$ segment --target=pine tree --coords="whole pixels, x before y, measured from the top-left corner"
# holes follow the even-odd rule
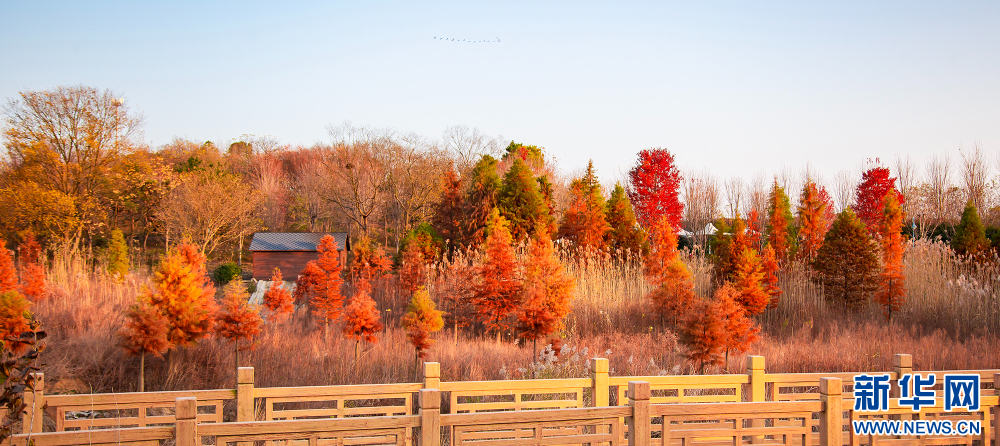
[[[824,241],[813,263],[813,267],[817,274],[813,280],[823,285],[826,300],[853,309],[860,308],[877,288],[878,259],[875,246],[864,225],[849,208],[839,214],[825,237]]]
[[[715,279],[717,283],[724,283],[733,279],[737,269],[738,261],[739,257],[744,250],[751,246],[750,240],[747,235],[746,224],[741,218],[737,217],[733,222],[732,227],[727,227],[722,220],[717,223],[719,235],[715,237],[716,241],[713,249],[715,258]]]
[[[15,354],[20,354],[25,345],[17,341],[23,333],[31,330],[30,323],[33,317],[28,309],[32,304],[25,299],[15,290],[11,289],[0,292],[0,346],[3,347],[0,352],[9,351]]]
[[[374,301],[366,290],[359,290],[351,299],[350,303],[345,310],[345,326],[343,332],[347,338],[355,341],[355,365],[358,361],[360,353],[360,342],[377,343],[376,334],[383,329],[379,311]]]
[[[253,347],[252,339],[261,332],[262,322],[260,315],[260,306],[249,303],[249,295],[239,279],[232,281],[224,287],[224,293],[222,307],[217,319],[216,332],[222,337],[233,343],[234,347],[236,369],[240,368],[239,352]],[[252,341],[247,345],[241,346],[241,341]]]
[[[674,157],[668,150],[659,148],[640,150],[637,162],[629,172],[628,196],[635,209],[639,223],[644,228],[652,228],[662,217],[666,216],[669,222],[676,228],[680,228],[683,211],[683,205],[678,197],[682,177],[674,162]]]
[[[417,364],[419,360],[425,358],[427,350],[434,345],[434,340],[430,337],[432,333],[439,331],[443,328],[442,312],[437,310],[425,288],[420,288],[415,292],[401,321],[402,325],[407,332],[407,336],[415,350],[415,361],[414,374],[418,371]]]
[[[152,285],[142,293],[142,298],[148,301],[167,320],[168,332],[168,342],[174,346],[188,346],[209,335],[214,326],[217,309],[214,296],[215,289],[206,273],[205,258],[192,244],[182,244],[176,253],[165,257],[154,274]]]
[[[733,279],[733,287],[737,293],[736,300],[744,309],[749,317],[761,314],[768,306],[770,299],[763,285],[764,273],[761,266],[761,261],[756,251],[746,246],[740,254],[736,263],[736,269]]]
[[[5,243],[0,242],[0,293],[5,293],[9,291],[14,291],[18,290],[18,280],[12,254],[6,247]]]
[[[162,358],[162,354],[172,347],[168,339],[168,332],[169,328],[167,319],[146,299],[140,296],[135,304],[131,305],[126,312],[126,319],[121,329],[118,333],[120,344],[129,354],[140,356],[140,371],[138,381],[138,392],[144,392],[145,364],[145,354],[153,354],[158,358]]]
[[[798,210],[798,216],[800,223],[799,235],[800,241],[800,256],[808,262],[812,262],[823,241],[825,234],[829,227],[827,219],[827,204],[820,195],[820,190],[812,180],[808,180],[803,189]]]
[[[646,233],[638,226],[633,208],[623,188],[620,183],[617,183],[607,203],[607,220],[610,230],[607,234],[607,244],[614,250],[627,251],[637,254],[643,253],[647,248]]]
[[[486,325],[488,329],[496,331],[497,341],[499,343],[502,331],[508,328],[508,318],[519,306],[519,294],[521,287],[520,273],[513,248],[511,235],[505,218],[494,212],[485,246],[485,259],[478,272],[480,279],[476,286],[473,302],[477,309],[479,317]]]
[[[719,365],[723,364],[722,355],[729,340],[723,318],[722,309],[718,301],[698,301],[686,316],[681,335],[681,341],[687,348],[686,356],[689,360],[700,363],[700,374],[704,374],[705,365]]]
[[[344,281],[342,277],[342,266],[340,262],[340,257],[335,239],[329,234],[322,237],[317,248],[319,255],[318,259],[307,263],[307,270],[310,264],[315,264],[316,268],[308,272],[310,278],[304,282],[312,282],[313,295],[309,302],[313,309],[313,313],[318,317],[318,322],[322,324],[325,338],[330,324],[339,318],[343,309],[343,296],[341,291]]]
[[[661,318],[668,317],[675,322],[686,313],[695,298],[693,277],[686,265],[681,261],[677,246],[677,236],[673,225],[665,215],[651,229],[651,241],[649,253],[645,256],[644,273],[647,281],[652,285],[653,289],[646,297],[651,303],[655,313],[659,314]]]
[[[409,294],[415,292],[417,288],[426,284],[427,278],[427,265],[420,247],[415,243],[410,243],[403,252],[402,261],[398,274],[401,287]]]
[[[882,268],[880,285],[875,295],[875,302],[882,306],[887,322],[890,322],[894,312],[899,312],[905,302],[906,288],[903,266],[904,241],[901,232],[903,224],[903,214],[895,195],[891,191],[886,194],[883,209],[883,218],[880,237],[882,258]]]
[[[465,206],[462,193],[462,182],[452,165],[445,173],[443,180],[443,185],[440,197],[433,207],[432,225],[447,242],[450,249],[464,245],[466,241],[462,231],[463,211]]]
[[[603,248],[606,235],[610,229],[606,219],[604,198],[593,167],[593,163],[591,160],[584,176],[573,181],[570,188],[571,200],[568,208],[564,211],[562,220],[559,230],[559,237],[567,239],[579,247]]]
[[[789,199],[784,190],[775,179],[772,189],[769,200],[768,229],[768,242],[773,248],[779,261],[787,259],[792,250],[792,244],[795,238],[792,232],[792,218]]]
[[[519,158],[516,158],[504,178],[498,201],[501,214],[510,223],[510,231],[514,241],[520,241],[526,239],[537,225],[541,224],[546,225],[549,218],[546,206],[538,190],[538,186],[531,171],[525,162]]]
[[[955,230],[955,235],[952,241],[952,247],[955,252],[960,255],[975,255],[985,250],[990,245],[985,236],[985,232],[974,203],[970,200],[967,204],[964,210],[959,224]]]
[[[783,292],[778,285],[778,278],[779,266],[775,252],[771,246],[767,245],[764,249],[764,253],[762,261],[762,268],[764,275],[763,279],[764,289],[769,298],[769,303],[768,308],[776,308],[780,300],[780,296]]]
[[[524,282],[522,290],[522,303],[518,311],[518,329],[522,338],[533,342],[533,352],[537,352],[537,340],[564,328],[564,320],[570,311],[570,306],[575,282],[565,271],[555,254],[553,244],[544,227],[540,227],[537,231],[524,266]]]
[[[384,277],[391,269],[392,265],[384,250],[381,246],[377,246],[373,240],[369,238],[364,238],[354,245],[353,253],[353,257],[350,268],[350,273],[355,290],[363,289],[371,292],[376,281]]]
[[[498,197],[502,184],[497,172],[497,159],[485,154],[477,163],[470,174],[469,187],[464,199],[464,211],[461,221],[465,223],[462,230],[464,247],[473,247],[481,245],[486,237],[486,231],[493,210],[498,204]]]
[[[726,283],[715,292],[715,301],[718,306],[723,323],[726,337],[725,348],[726,367],[728,367],[730,353],[740,354],[748,351],[751,345],[757,342],[760,327],[747,317],[746,307],[739,302],[742,293]]]
[[[282,319],[286,317],[294,310],[293,299],[291,293],[285,288],[282,274],[280,269],[275,267],[272,274],[270,286],[264,294],[263,299],[264,306],[276,319]]]
[[[116,229],[111,232],[110,245],[108,249],[108,261],[107,272],[111,277],[120,282],[128,273],[128,249],[121,230]]]
[[[293,294],[294,304],[299,305],[310,302],[316,295],[316,287],[324,278],[325,274],[323,270],[317,265],[315,261],[310,261],[297,277],[296,284]]]

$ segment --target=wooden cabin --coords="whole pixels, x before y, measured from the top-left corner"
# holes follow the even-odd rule
[[[277,233],[261,232],[254,234],[249,249],[252,253],[253,259],[253,278],[259,280],[270,280],[274,267],[280,268],[285,281],[294,281],[305,267],[309,261],[318,259],[317,247],[322,237],[328,234],[333,236],[337,244],[341,265],[346,265],[347,254],[350,250],[350,238],[347,232],[329,233]]]

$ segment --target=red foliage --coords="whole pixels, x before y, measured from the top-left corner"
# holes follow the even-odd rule
[[[11,251],[7,250],[4,244],[0,244],[0,293],[4,293],[10,291],[16,291],[18,288],[18,281]]]
[[[234,344],[235,354],[235,366],[240,367],[239,356],[239,351],[254,347],[252,342],[247,345],[241,346],[241,341],[251,341],[260,333],[263,323],[260,313],[260,305],[249,304],[249,296],[241,281],[235,280],[226,285],[224,292],[222,308],[218,315],[216,331],[220,336],[227,339]]]
[[[745,247],[737,259],[735,272],[732,285],[738,295],[734,298],[745,310],[747,314],[751,316],[761,314],[767,307],[770,301],[769,296],[762,285],[764,274],[761,267],[761,261],[755,250]]]
[[[553,244],[546,231],[537,231],[525,264],[525,277],[522,304],[518,312],[518,327],[522,337],[533,342],[563,328],[564,319],[570,311],[570,302],[575,284],[574,280],[568,276],[555,254]]]
[[[302,304],[308,302],[314,296],[316,287],[323,278],[324,273],[314,261],[310,261],[297,278],[296,285],[293,295],[294,304]]]
[[[874,237],[879,232],[883,215],[884,198],[891,190],[895,193],[897,201],[901,206],[904,202],[903,196],[895,188],[895,178],[890,176],[890,170],[885,167],[872,167],[863,174],[861,183],[857,186],[854,210],[856,215],[865,225],[868,230],[869,235]]]
[[[500,332],[508,327],[508,316],[515,311],[520,303],[519,294],[521,287],[520,272],[512,245],[512,236],[508,229],[507,221],[494,210],[485,247],[485,259],[478,272],[480,280],[477,284],[473,301],[477,308],[479,318],[492,330],[496,330],[499,339]]]
[[[680,172],[674,164],[674,156],[666,149],[656,148],[639,151],[637,164],[629,171],[630,183],[628,189],[628,194],[637,215],[637,219],[644,228],[651,228],[660,218],[665,217],[676,228],[680,228],[681,221],[683,216],[683,206],[679,198],[679,190],[682,178]]]
[[[717,301],[700,301],[688,314],[683,327],[681,339],[687,348],[686,357],[691,360],[700,363],[700,373],[704,374],[705,365],[722,365],[722,354],[729,340],[721,307]]]
[[[724,326],[726,337],[725,345],[727,361],[730,351],[737,354],[747,352],[751,345],[757,341],[760,327],[746,316],[745,306],[738,303],[741,293],[729,285],[724,285],[716,291],[715,298]]]
[[[350,273],[356,290],[364,290],[371,292],[374,282],[386,276],[391,269],[391,262],[382,247],[378,246],[370,239],[363,239],[353,246],[353,259],[350,268]]]
[[[312,263],[317,266],[319,273],[311,271],[309,281],[316,282],[312,285],[313,293],[310,304],[313,308],[313,313],[319,318],[319,322],[325,327],[330,323],[339,318],[343,309],[343,297],[341,289],[344,282],[341,276],[342,269],[336,243],[332,235],[324,235],[316,249],[319,253],[319,259],[307,263],[307,270]]]
[[[646,278],[654,288],[647,296],[653,307],[653,311],[664,317],[669,317],[674,321],[686,313],[695,298],[693,277],[686,265],[681,261],[677,246],[677,236],[674,227],[665,215],[651,229],[650,250],[645,259],[644,273]]]
[[[36,264],[40,263],[42,250],[40,245],[35,237],[34,233],[29,231],[24,236],[19,248],[19,256],[21,264]]]
[[[828,216],[832,214],[828,207],[829,205],[820,194],[820,189],[812,180],[808,180],[802,191],[799,208],[798,208],[800,224],[799,236],[800,240],[800,254],[808,263],[812,261],[824,241],[824,237],[832,221]]]
[[[779,266],[776,254],[773,248],[768,244],[764,249],[764,253],[762,263],[762,269],[764,274],[763,281],[764,289],[769,297],[769,303],[768,308],[776,308],[780,299],[782,291],[778,286],[778,279],[777,274],[779,270]]]
[[[903,264],[904,242],[901,230],[903,223],[903,214],[895,195],[890,191],[885,195],[883,220],[880,229],[881,236],[880,240],[882,251],[882,263],[883,269],[880,275],[880,283],[879,288],[875,295],[875,302],[882,306],[887,321],[891,321],[892,313],[899,312],[905,302],[906,288]]]
[[[425,254],[418,243],[412,242],[407,245],[402,256],[402,262],[398,274],[401,287],[409,294],[415,292],[417,288],[426,284],[427,280],[427,263],[425,259]]]
[[[380,318],[380,313],[376,306],[376,304],[367,291],[361,290],[356,293],[351,299],[350,303],[345,310],[345,324],[343,332],[348,339],[373,343],[377,342],[376,334],[384,328]]]
[[[21,282],[21,292],[33,302],[41,301],[46,295],[46,278],[44,268],[40,265],[36,263],[28,263],[22,267]]]
[[[564,212],[562,221],[559,230],[559,237],[567,239],[574,243],[577,247],[589,247],[601,249],[605,246],[605,237],[610,229],[606,217],[606,205],[591,161],[584,177],[574,180],[570,188],[571,200],[569,206]]]
[[[448,241],[451,248],[464,244],[462,229],[464,201],[462,191],[462,182],[453,166],[447,170],[443,179],[443,186],[439,201],[433,207],[432,225],[444,239]]]
[[[21,334],[31,330],[29,323],[32,314],[27,310],[31,303],[26,300],[15,290],[0,291],[0,344],[3,348],[0,351],[5,350],[9,350],[17,354],[21,353],[25,345],[17,341]]]
[[[169,330],[168,341],[175,346],[187,346],[208,335],[215,324],[215,316],[217,309],[214,296],[216,290],[205,273],[204,258],[192,244],[182,244],[177,253],[165,257],[154,275],[152,286],[144,291],[142,298],[147,300],[166,318]]]
[[[151,353],[158,357],[162,357],[162,353],[173,347],[168,339],[169,324],[166,318],[147,300],[140,297],[137,303],[131,306],[126,312],[126,318],[122,328],[118,334],[121,346],[129,353],[136,356]]]
[[[271,280],[271,287],[264,293],[263,300],[264,307],[268,309],[274,315],[281,317],[289,314],[295,309],[292,300],[292,295],[285,289],[282,274],[279,268],[274,268]]]
[[[775,179],[769,199],[769,207],[768,226],[769,232],[768,243],[774,248],[778,260],[786,260],[791,248],[790,243],[795,240],[791,239],[790,231],[792,222],[789,199],[784,190]]]

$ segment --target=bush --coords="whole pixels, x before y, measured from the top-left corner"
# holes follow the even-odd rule
[[[233,280],[241,277],[242,271],[240,267],[234,262],[226,262],[219,265],[215,270],[213,274],[213,278],[217,284],[222,285],[226,284]]]

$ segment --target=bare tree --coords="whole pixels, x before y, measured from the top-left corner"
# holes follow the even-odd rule
[[[977,141],[973,143],[972,147],[967,150],[960,149],[962,160],[962,178],[967,194],[968,200],[973,202],[981,216],[986,215],[986,185],[989,174],[989,164],[986,160],[981,149],[981,143]]]
[[[729,208],[729,213],[730,217],[735,218],[740,217],[745,191],[745,187],[742,178],[738,177],[735,177],[725,180],[725,191]]]
[[[364,128],[359,128],[346,125],[328,128],[334,143],[332,150],[323,159],[333,184],[325,198],[333,204],[357,226],[363,236],[368,236],[373,222],[378,212],[384,211],[383,202],[387,193],[390,173],[390,166],[388,160],[395,148],[395,143],[390,132]]]
[[[855,192],[858,182],[858,177],[854,175],[848,170],[842,170],[837,173],[834,180],[835,188],[835,198],[838,213],[851,206],[854,200]]]
[[[949,175],[950,177],[951,164],[949,156],[945,153],[939,157],[938,155],[932,155],[931,159],[926,168],[927,177],[930,187],[930,195],[931,207],[933,214],[933,220],[935,224],[939,224],[947,220],[948,215],[947,210],[948,194],[951,186]]]
[[[444,149],[455,162],[458,173],[463,174],[472,168],[482,155],[488,154],[497,158],[501,156],[505,144],[500,136],[495,137],[487,136],[475,128],[471,129],[463,125],[448,127],[442,136]]]
[[[696,234],[696,238],[701,246],[705,246],[708,235],[705,230],[708,224],[715,220],[718,215],[719,197],[719,190],[718,181],[708,171],[698,174],[684,175],[684,199],[685,225],[692,232]]]
[[[896,172],[900,191],[905,199],[902,207],[905,216],[911,216],[911,209],[910,202],[914,199],[916,178],[916,166],[911,157],[907,154],[906,156],[896,156]]]
[[[398,214],[393,225],[397,230],[395,239],[398,248],[402,238],[418,220],[427,220],[431,204],[436,200],[442,186],[441,177],[449,166],[446,158],[433,147],[428,146],[424,141],[415,135],[403,135],[398,143],[392,146],[394,150],[390,159],[390,166],[387,186],[393,206]]]
[[[187,239],[196,244],[207,254],[212,254],[223,242],[236,241],[260,228],[260,222],[255,216],[255,211],[259,203],[259,196],[254,189],[237,176],[224,171],[199,169],[182,175],[175,184],[174,188],[167,194],[157,215],[163,221],[167,235],[174,234]]]

